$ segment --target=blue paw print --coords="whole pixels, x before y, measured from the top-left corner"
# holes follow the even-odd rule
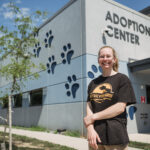
[[[98,69],[101,74],[102,72],[102,70],[100,66],[98,67],[94,65],[91,66],[92,71],[88,71],[88,77],[92,79],[95,78],[95,75],[93,74],[98,73]]]
[[[35,43],[35,47],[33,51],[35,55],[35,57],[39,57],[39,54],[41,50],[40,44],[39,41],[36,45]]]
[[[71,76],[73,77],[68,76],[68,82],[70,83],[66,83],[65,86],[65,88],[69,91],[66,92],[67,96],[71,96],[71,93],[74,99],[76,97],[76,93],[79,88],[79,84],[78,83],[74,83],[71,85],[72,82],[76,82],[76,76],[74,75]]]
[[[52,31],[50,29],[50,31],[46,33],[46,38],[44,40],[45,44],[45,48],[48,48],[49,47],[50,49],[51,45],[51,44],[53,40],[54,36],[52,35]]]
[[[47,70],[50,75],[51,71],[53,75],[54,73],[55,68],[57,64],[57,61],[56,63],[55,58],[53,54],[52,56],[48,58],[49,63],[47,63],[46,67],[47,65]]]
[[[134,115],[137,110],[138,109],[134,106],[130,106],[128,112],[129,112],[129,116],[132,121],[134,119]],[[128,118],[128,115],[127,116]]]
[[[69,42],[67,45],[63,46],[63,51],[65,51],[61,53],[61,56],[63,60],[62,61],[63,65],[64,63],[65,65],[67,60],[68,64],[70,64],[72,56],[73,56],[74,52],[71,48],[71,44]]]

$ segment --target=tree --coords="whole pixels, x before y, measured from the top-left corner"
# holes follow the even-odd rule
[[[27,77],[32,74],[32,68],[40,67],[40,68],[44,69],[43,65],[37,66],[36,66],[32,60],[33,54],[29,49],[33,47],[38,41],[35,37],[34,35],[39,33],[38,32],[38,28],[35,27],[35,20],[39,17],[45,18],[45,17],[47,13],[45,12],[37,11],[30,16],[25,16],[12,0],[8,6],[11,11],[13,12],[14,16],[12,20],[12,24],[14,28],[10,30],[5,26],[0,26],[0,60],[1,64],[0,73],[1,77],[2,77],[11,82],[11,86],[6,90],[8,91],[3,92],[3,96],[5,96],[5,94],[8,94],[8,103],[9,125],[9,150],[13,149],[12,148],[12,136],[11,132],[12,120],[11,100],[13,95],[18,92],[21,92],[21,86],[23,85],[23,81],[29,78]],[[39,74],[35,73],[34,72],[33,77],[33,78],[37,78]]]

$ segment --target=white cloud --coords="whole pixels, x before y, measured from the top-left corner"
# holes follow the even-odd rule
[[[2,14],[5,19],[11,19],[15,17],[15,15],[11,9],[12,8],[8,8],[9,3],[4,3],[0,9],[0,13]],[[23,16],[29,16],[30,14],[30,9],[28,8],[20,8],[20,10]],[[17,17],[21,17],[21,14],[17,14]]]
[[[1,7],[0,8],[0,14],[3,15],[4,18],[7,19],[11,19],[15,17],[15,15],[12,10],[13,9],[9,7],[10,3],[3,3]],[[29,16],[30,14],[30,9],[28,8],[20,8],[20,10],[23,16]],[[16,3],[21,3],[21,0],[16,0]],[[17,17],[21,17],[21,14],[18,14]]]
[[[5,19],[12,19],[14,17],[14,13],[11,11],[7,11],[9,12],[4,12],[3,15]]]
[[[30,14],[30,9],[28,8],[20,8],[21,14],[17,14],[17,17],[20,18],[22,14],[24,16],[29,16]]]
[[[17,2],[18,4],[21,3],[21,0],[16,0],[16,4]]]
[[[7,19],[12,19],[14,15],[10,8],[9,7],[10,3],[3,3],[0,9],[0,14],[3,15],[4,18]]]
[[[30,13],[30,9],[28,8],[22,8],[20,9],[22,13],[24,16],[28,16]]]
[[[9,3],[4,3],[2,6],[2,8],[9,8],[7,7],[11,4]]]

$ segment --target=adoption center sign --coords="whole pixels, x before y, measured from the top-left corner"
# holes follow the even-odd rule
[[[119,25],[119,24],[125,29],[131,29],[135,32],[142,34],[144,34],[149,37],[150,37],[150,27],[147,26],[141,23],[139,23],[135,21],[130,19],[123,16],[120,16],[115,13],[112,13],[109,11],[108,10],[105,18],[105,21],[109,22],[115,25]],[[139,36],[133,33],[123,30],[120,29],[115,26],[114,28],[112,25],[108,25],[107,28],[111,30],[113,32],[107,32],[107,34],[109,37],[113,37],[117,39],[123,40],[123,41],[131,43],[131,44],[140,45],[140,40]]]

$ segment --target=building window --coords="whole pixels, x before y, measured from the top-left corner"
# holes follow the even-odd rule
[[[22,94],[16,94],[18,95],[14,95],[14,107],[22,107]]]
[[[147,100],[147,104],[150,104],[150,85],[146,85],[146,92]]]
[[[7,97],[3,97],[2,100],[2,108],[8,108],[8,97],[6,96]]]
[[[38,90],[31,91],[30,94],[30,106],[37,106],[42,105],[42,100],[43,90],[42,89],[38,89]]]

